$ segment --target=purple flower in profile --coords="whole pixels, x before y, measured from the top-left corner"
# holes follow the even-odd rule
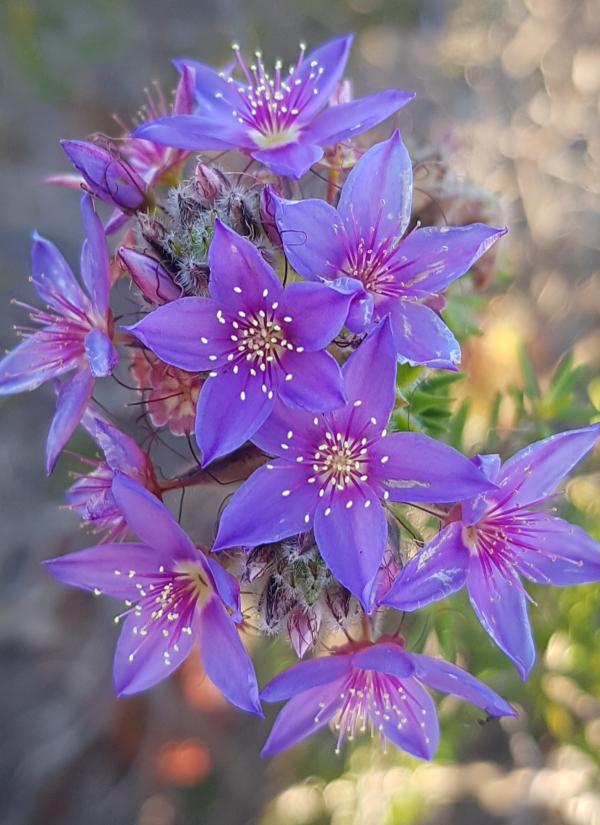
[[[272,412],[276,399],[316,411],[330,409],[344,403],[341,373],[336,360],[324,349],[341,329],[348,307],[348,297],[320,285],[299,283],[285,288],[254,245],[217,220],[209,254],[210,277],[209,288],[210,297],[184,297],[161,306],[128,330],[165,362],[189,372],[211,371],[199,397],[196,422],[196,437],[202,453],[203,466],[238,447],[251,437]]]
[[[506,230],[478,224],[460,227],[419,227],[403,238],[411,217],[412,191],[412,163],[398,131],[389,139],[370,148],[350,173],[342,189],[337,209],[319,199],[308,199],[297,202],[278,199],[276,209],[276,220],[288,261],[301,276],[310,280],[328,282],[333,288],[355,292],[355,297],[347,323],[350,329],[360,331],[389,313],[397,352],[403,360],[436,368],[455,369],[460,361],[460,345],[436,312],[429,306],[449,285],[467,272],[471,266]]]
[[[262,715],[254,668],[234,626],[241,618],[239,603],[239,587],[235,579],[219,565],[196,548],[162,503],[133,479],[116,472],[113,484],[114,497],[130,528],[141,539],[140,543],[104,544],[46,562],[51,573],[63,583],[126,601],[127,608],[114,660],[114,681],[118,696],[137,693],[153,686],[171,674],[187,658],[195,644],[199,642],[204,669],[211,680],[233,704],[244,710]]]
[[[434,702],[424,686],[457,696],[484,710],[489,716],[516,716],[515,711],[505,700],[484,684],[463,670],[445,661],[409,652],[395,639],[382,639],[375,643],[353,643],[337,650],[331,655],[302,662],[279,674],[262,691],[261,698],[268,702],[288,701],[279,714],[262,752],[263,756],[270,757],[308,737],[330,722],[337,733],[337,753],[345,739],[352,740],[358,734],[366,732],[380,737],[383,747],[388,742],[421,759],[431,759],[435,753],[439,739],[439,724]]]
[[[90,197],[87,193],[80,202],[87,239],[81,249],[81,276],[88,295],[81,288],[65,259],[54,245],[35,233],[32,251],[32,280],[39,295],[47,305],[47,311],[29,307],[31,320],[43,328],[36,331],[28,330],[24,341],[0,361],[0,396],[35,389],[46,381],[68,372],[75,372],[59,389],[56,412],[51,425],[47,442],[46,459],[47,473],[51,472],[59,455],[81,418],[91,396],[95,378],[109,376],[118,360],[118,354],[112,342],[113,322],[109,306],[110,270],[105,234]]]
[[[120,431],[104,417],[95,405],[91,403],[83,416],[81,423],[94,439],[104,453],[104,460],[81,458],[94,469],[89,474],[76,474],[76,481],[67,492],[67,498],[70,508],[78,512],[84,521],[90,523],[96,533],[103,533],[102,542],[123,541],[129,532],[125,516],[117,504],[112,491],[112,484],[116,471],[135,480],[144,487],[152,492],[158,492],[158,486],[151,461],[146,453],[128,436]]]
[[[343,373],[348,403],[332,412],[316,416],[280,406],[252,438],[255,444],[278,459],[255,471],[235,494],[222,514],[214,550],[237,546],[255,546],[313,529],[319,551],[335,577],[361,601],[366,611],[372,608],[374,585],[386,545],[388,527],[384,501],[434,502],[457,501],[488,488],[491,484],[472,462],[452,448],[416,432],[387,434],[386,428],[395,402],[396,360],[389,321],[385,318],[345,363]]]
[[[280,175],[299,178],[323,156],[324,148],[361,133],[382,122],[414,98],[414,93],[397,90],[386,90],[357,100],[326,108],[329,100],[344,72],[352,41],[351,35],[332,40],[307,56],[302,45],[297,64],[284,74],[280,61],[276,63],[273,77],[267,73],[260,54],[256,52],[256,62],[248,66],[238,48],[234,46],[237,63],[245,79],[239,81],[230,74],[218,73],[203,64],[187,60],[175,61],[179,70],[192,69],[195,74],[198,109],[195,114],[162,118],[139,127],[133,135],[170,146],[201,151],[239,149]]]
[[[535,662],[535,649],[527,612],[528,595],[519,576],[538,584],[568,586],[600,580],[600,547],[585,531],[551,514],[548,507],[556,487],[580,459],[590,451],[600,437],[600,423],[588,427],[559,434],[533,444],[518,452],[502,466],[498,455],[479,456],[475,461],[498,488],[466,500],[449,514],[450,523],[404,569],[382,603],[403,610],[414,610],[458,590],[466,583],[472,607],[486,632],[514,663],[524,680]]]

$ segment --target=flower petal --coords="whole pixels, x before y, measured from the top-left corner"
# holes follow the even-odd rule
[[[415,669],[411,659],[400,645],[392,642],[381,642],[363,648],[352,656],[352,667],[381,673],[402,679],[413,674]]]
[[[245,711],[263,716],[259,698],[259,692],[255,671],[249,656],[241,641],[234,624],[218,596],[213,596],[203,607],[200,613],[199,634],[201,657],[207,676],[231,703]]]
[[[84,355],[83,342],[76,339],[72,345],[65,346],[64,338],[60,336],[55,339],[45,331],[39,331],[27,338],[0,360],[0,396],[34,390],[50,378],[56,377],[79,366]]]
[[[308,135],[310,139],[322,146],[330,146],[341,141],[351,139],[381,123],[414,99],[416,93],[392,89],[388,89],[358,99],[332,106],[319,114],[308,129]],[[405,225],[398,235],[404,234]]]
[[[460,668],[441,659],[435,659],[421,654],[409,653],[410,658],[414,664],[416,677],[432,688],[457,696],[484,710],[489,716],[517,716],[516,712],[509,703],[482,682]]]
[[[462,541],[462,523],[454,522],[440,531],[434,540],[425,546],[403,569],[381,603],[402,611],[412,611],[417,610],[433,602],[438,601],[459,590],[465,583],[469,561],[469,554]]]
[[[309,199],[295,202],[274,197],[276,221],[286,255],[291,265],[302,277],[312,280],[335,278],[345,259],[344,249],[337,232],[344,231],[338,211],[321,199]]]
[[[395,348],[398,355],[411,364],[425,365],[434,368],[457,370],[461,359],[460,347],[454,336],[438,314],[424,304],[402,299],[386,302],[379,307],[390,312]]]
[[[310,469],[280,459],[255,471],[233,496],[222,515],[213,550],[237,546],[256,546],[263,543],[276,541],[310,529],[318,495],[315,484],[309,484]]]
[[[321,72],[317,87],[317,93],[312,95],[309,101],[302,107],[300,119],[304,121],[308,119],[325,106],[333,93],[344,72],[353,40],[353,35],[344,35],[331,40],[306,55],[294,77],[294,81],[299,80],[303,82],[307,80],[310,74]]]
[[[345,404],[344,384],[340,367],[334,357],[328,351],[323,350],[318,352],[306,352],[300,353],[288,351],[281,358],[281,365],[285,373],[285,379],[281,382],[278,393],[280,398],[287,404],[316,412],[324,412],[341,406]]]
[[[232,610],[232,617],[235,622],[239,622],[243,619],[240,609],[240,586],[238,580],[226,570],[214,559],[207,556],[204,559],[204,563],[210,571],[215,587],[216,592],[225,605]]]
[[[358,598],[366,611],[371,612],[374,580],[384,553],[388,527],[384,510],[376,493],[369,488],[367,484],[363,484],[360,488],[342,492],[338,491],[319,500],[314,520],[315,537],[321,555],[334,576]]]
[[[353,419],[358,427],[374,418],[377,426],[382,429],[386,427],[395,402],[396,359],[389,320],[386,318],[374,329],[345,363],[342,369],[349,406],[354,404]],[[373,380],[373,366],[377,365],[377,381]]]
[[[352,665],[352,657],[347,655],[330,655],[318,657],[301,662],[281,672],[269,682],[261,692],[261,699],[267,702],[277,702],[287,700],[310,689],[340,680],[350,672]]]
[[[369,447],[370,472],[380,478],[385,478],[391,500],[407,502],[450,502],[459,501],[493,486],[470,460],[453,448],[423,434],[403,432],[392,434],[380,439]]]
[[[264,422],[272,410],[273,402],[263,390],[259,376],[251,376],[246,366],[242,365],[238,374],[228,370],[205,382],[199,396],[196,413],[196,439],[202,453],[202,466],[205,467],[218,457],[232,452],[253,436],[256,431]]]
[[[85,228],[86,236],[81,253],[81,274],[94,306],[102,316],[106,316],[109,308],[110,276],[110,267],[107,244],[103,226],[94,208],[92,198],[86,192],[81,201],[81,212]]]
[[[233,85],[211,67],[193,60],[183,59],[178,59],[172,62],[183,77],[186,72],[194,77],[195,85],[194,93],[197,101],[200,105],[199,114],[204,117],[211,116],[215,119],[222,120],[231,119],[231,111],[240,106],[240,99]]]
[[[521,507],[540,500],[550,495],[571,470],[595,445],[600,437],[600,422],[587,427],[558,434],[530,445],[517,453],[504,464],[495,480],[500,488],[499,498],[505,501],[503,508]],[[507,498],[506,494],[512,489],[512,494]]]
[[[134,612],[129,614],[124,622],[116,648],[113,671],[114,684],[118,696],[131,695],[148,689],[171,675],[188,656],[196,640],[196,633],[187,634],[172,630],[168,636],[164,636],[162,632],[163,627],[151,618],[150,613],[155,607],[145,607],[139,616]],[[148,629],[146,635],[140,635],[139,629],[144,627]]]
[[[46,473],[50,475],[61,452],[79,423],[93,391],[94,379],[87,368],[77,373],[62,384],[59,389],[55,414],[51,423],[46,445]]]
[[[355,293],[338,291],[320,283],[294,283],[285,289],[281,302],[282,312],[294,319],[286,325],[286,332],[293,343],[301,346],[308,351],[320,350],[329,345],[342,329]]]
[[[508,573],[504,574],[491,562],[484,568],[478,557],[472,557],[467,580],[467,586],[471,604],[483,628],[503,652],[512,660],[523,680],[527,678],[535,661],[535,649],[527,612],[527,604],[524,590],[516,575]]]
[[[342,683],[336,681],[331,684],[310,689],[292,698],[280,712],[277,717],[266,743],[261,752],[262,757],[271,757],[305,739],[325,726],[335,714],[340,704],[339,695]]]
[[[350,173],[343,187],[338,206],[338,210],[346,226],[349,236],[357,245],[361,240],[370,248],[375,249],[387,239],[402,237],[410,219],[412,200],[412,163],[399,132],[395,131],[389,140],[376,144],[366,152]],[[356,104],[342,104],[331,109],[332,116],[337,110]]]
[[[111,340],[107,334],[100,329],[92,329],[85,337],[84,345],[88,359],[90,371],[94,377],[104,377],[109,376],[112,372],[119,359],[119,355]]]
[[[516,530],[509,530],[507,538],[515,557],[515,565],[520,572],[532,581],[545,585],[566,586],[600,581],[600,545],[582,529],[563,520],[544,513],[529,513],[526,522],[519,521],[515,525]]]
[[[67,585],[90,591],[95,591],[113,598],[136,601],[140,598],[138,586],[141,580],[156,573],[160,565],[172,561],[168,554],[144,544],[125,543],[103,544],[43,562],[53,576]],[[131,570],[136,572],[135,576],[130,575]]]
[[[41,299],[60,314],[80,319],[80,313],[85,313],[89,308],[89,302],[82,290],[67,262],[56,246],[34,231],[31,253],[32,271],[32,281]],[[74,307],[79,312],[72,312]]]
[[[189,538],[172,516],[163,503],[135,480],[117,471],[113,479],[112,489],[115,500],[123,514],[131,531],[145,543],[160,552],[168,553],[170,557],[175,559],[188,558],[195,559],[196,552]]]
[[[266,289],[271,302],[278,301],[283,291],[281,284],[274,271],[254,245],[218,220],[215,221],[214,234],[208,256],[210,271],[209,291],[218,308],[248,311],[262,309],[265,302],[263,294]]]
[[[396,257],[407,262],[402,264],[396,280],[409,288],[414,287],[421,292],[438,293],[444,290],[453,282],[468,272],[471,267],[507,230],[479,223],[458,227],[427,227],[414,229],[398,248]]]
[[[136,128],[132,134],[133,137],[151,141],[163,145],[183,149],[210,151],[214,150],[218,151],[238,148],[248,148],[253,144],[245,129],[231,116],[229,120],[208,118],[194,115],[180,114],[165,117],[143,124]]]
[[[439,740],[439,725],[436,708],[432,698],[419,682],[413,677],[407,677],[398,685],[389,679],[386,685],[390,704],[397,712],[389,712],[380,716],[381,734],[396,746],[421,759],[431,759],[436,752]]]
[[[222,331],[225,325],[219,323],[217,319],[218,304],[209,298],[197,297],[184,297],[159,307],[132,326],[124,328],[150,349],[164,362],[190,372],[197,372],[215,369],[226,363],[226,353],[230,346],[227,334]]]
[[[270,149],[251,150],[251,156],[257,161],[263,164],[272,171],[281,176],[299,179],[309,170],[311,166],[320,160],[323,155],[323,149],[319,146],[312,143],[296,142]]]
[[[321,417],[299,408],[291,408],[276,400],[273,411],[263,425],[252,437],[251,441],[267,454],[292,460],[314,451],[318,444],[322,443],[326,429],[325,420]]]

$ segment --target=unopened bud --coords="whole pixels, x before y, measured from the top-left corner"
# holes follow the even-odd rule
[[[62,140],[61,145],[73,165],[83,177],[92,194],[102,200],[126,212],[132,212],[146,206],[146,185],[139,175],[125,162],[116,158],[108,151],[88,142],[80,141]]]
[[[181,290],[174,282],[167,270],[156,260],[131,248],[121,247],[118,251],[119,257],[134,282],[149,302],[158,305],[163,304],[181,297]]]
[[[211,206],[217,198],[222,195],[227,185],[227,181],[223,175],[215,168],[199,161],[196,167],[194,175],[194,184],[197,194]]]
[[[314,610],[310,609],[306,610],[301,607],[297,607],[292,610],[288,617],[287,626],[290,641],[297,655],[301,659],[310,650],[316,645],[320,622]]]

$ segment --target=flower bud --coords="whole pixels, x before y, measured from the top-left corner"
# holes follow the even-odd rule
[[[199,161],[196,167],[194,174],[194,184],[197,194],[211,206],[217,198],[222,195],[227,185],[227,182],[223,175],[215,168]]]
[[[310,650],[316,645],[320,622],[314,610],[310,609],[306,610],[298,605],[289,613],[287,621],[287,627],[290,641],[297,655],[301,659]]]
[[[166,303],[181,297],[181,290],[173,281],[170,275],[158,261],[131,248],[121,247],[118,251],[119,258],[128,271],[131,278],[149,302],[157,305]]]
[[[108,151],[88,142],[63,140],[61,144],[70,161],[83,177],[92,194],[102,200],[126,212],[131,212],[142,208],[146,203],[146,185],[140,176],[125,162],[116,158]]]

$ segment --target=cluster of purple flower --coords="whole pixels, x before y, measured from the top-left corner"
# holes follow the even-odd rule
[[[32,253],[33,283],[46,309],[28,308],[38,327],[0,362],[0,394],[20,393],[57,378],[57,405],[47,441],[47,473],[80,423],[105,454],[68,491],[69,504],[103,537],[98,545],[48,562],[50,573],[70,585],[126,601],[113,671],[118,695],[146,690],[176,670],[198,642],[205,672],[231,703],[262,716],[261,702],[289,701],[279,715],[263,752],[271,756],[332,722],[340,742],[365,729],[423,759],[434,755],[439,735],[436,709],[426,687],[460,696],[493,716],[514,715],[512,707],[488,687],[453,664],[407,650],[402,636],[375,632],[384,611],[415,611],[466,586],[474,612],[491,638],[527,678],[535,659],[522,577],[539,584],[568,585],[600,580],[600,548],[586,533],[551,514],[548,503],[558,484],[600,438],[600,424],[554,436],[523,449],[503,464],[497,454],[470,458],[421,432],[387,432],[395,406],[397,363],[456,371],[461,348],[439,315],[445,289],[469,270],[506,230],[479,223],[456,227],[421,226],[412,219],[412,163],[398,131],[365,151],[355,137],[393,115],[414,96],[394,89],[353,101],[340,84],[352,41],[343,36],[300,58],[286,73],[279,62],[269,75],[259,53],[249,66],[235,47],[236,64],[220,74],[194,61],[176,61],[181,78],[170,114],[162,101],[151,105],[150,120],[112,145],[66,140],[62,146],[79,175],[53,177],[53,182],[83,189],[82,212],[86,235],[80,261],[82,287],[55,245],[35,234]],[[92,399],[95,380],[109,376],[125,356],[159,403],[152,414],[175,434],[194,432],[203,467],[239,454],[249,440],[260,459],[222,512],[211,549],[196,545],[167,510],[161,495],[178,483],[159,484],[150,455],[113,425]],[[265,632],[286,632],[300,658],[314,649],[323,652],[279,674],[260,693],[253,665],[238,633],[247,622],[240,601],[240,582],[256,592],[252,618]],[[399,504],[435,503],[443,517],[439,534],[410,559],[399,552],[390,517]],[[116,329],[109,302],[112,284],[127,275],[139,296],[139,321]],[[183,169],[191,153],[238,150],[251,160],[236,182],[204,157],[187,180]],[[329,175],[328,199],[303,198],[298,180],[315,165]],[[95,210],[97,199],[115,210],[104,227]],[[126,231],[112,261],[106,235]],[[346,635],[343,644],[324,644],[335,630]],[[236,552],[246,563],[229,566]]]

